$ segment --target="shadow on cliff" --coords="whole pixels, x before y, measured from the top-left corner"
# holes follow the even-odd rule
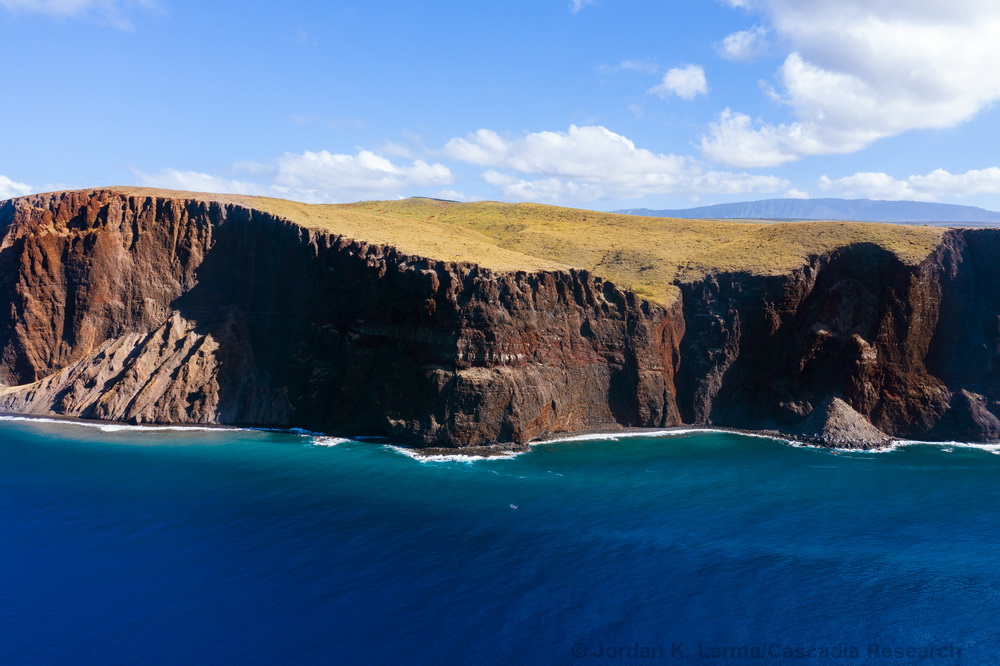
[[[805,267],[780,276],[721,274],[683,287],[687,333],[681,345],[681,367],[678,380],[682,414],[687,422],[726,424],[734,427],[792,429],[816,407],[831,397],[842,397],[878,424],[885,397],[907,392],[907,383],[931,381],[920,356],[901,352],[907,345],[927,346],[931,340],[913,340],[912,270],[902,264],[895,255],[872,243],[859,243],[810,260]],[[933,423],[946,406],[939,404],[923,405],[928,423]],[[928,428],[918,415],[910,414],[924,431]]]
[[[940,439],[958,438],[969,440],[1000,440],[1000,324],[1000,239],[994,230],[964,230],[950,232],[943,264],[941,313],[927,359],[929,369],[944,381],[953,393],[949,411],[931,434]]]
[[[671,317],[680,316],[628,294],[584,271],[496,272],[472,265],[448,264],[300,227],[252,210],[235,208],[214,228],[211,246],[197,270],[197,284],[172,303],[184,319],[195,322],[198,334],[211,336],[219,345],[218,408],[221,422],[281,424],[351,434],[380,434],[415,443],[455,446],[503,441],[523,442],[555,432],[622,425],[658,426],[679,424],[673,393],[675,341]]]
[[[997,239],[997,233],[991,230],[965,230],[959,234],[953,234],[954,242],[951,256],[942,279],[942,304],[940,317],[928,358],[928,367],[950,385],[996,396],[1000,387],[1000,276],[1000,243]]]
[[[10,304],[0,309],[0,350],[3,350],[3,357],[0,361],[0,384],[15,385],[34,380],[34,373],[25,354],[19,353],[13,334],[15,325],[21,316],[17,310],[15,293],[19,275],[18,264],[24,243],[23,239],[7,240],[7,232],[14,221],[15,207],[12,200],[0,202],[0,238],[6,241],[0,249],[0,303]]]
[[[214,232],[211,248],[197,271],[197,284],[172,304],[184,318],[196,322],[198,333],[210,335],[218,341],[220,422],[231,423],[261,423],[350,432],[389,433],[401,403],[431,419],[436,411],[422,365],[454,366],[454,338],[427,311],[412,272],[404,274],[378,258],[376,248],[305,229],[245,208],[233,208]]]

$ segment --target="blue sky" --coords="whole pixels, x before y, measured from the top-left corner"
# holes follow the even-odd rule
[[[513,0],[502,3],[355,0],[213,3],[179,0],[0,0],[0,47],[5,96],[0,116],[0,198],[53,189],[130,184],[219,192],[257,193],[320,203],[421,195],[467,200],[533,201],[606,210],[627,207],[669,208],[776,197],[834,196],[941,201],[1000,209],[1000,49],[1000,2],[985,0]]]

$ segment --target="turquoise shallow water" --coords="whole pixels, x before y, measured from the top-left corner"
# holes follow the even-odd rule
[[[730,433],[545,444],[511,460],[420,463],[379,444],[353,442],[317,447],[307,435],[249,431],[106,431],[80,425],[0,421],[0,663],[485,663],[490,664],[717,663],[1000,664],[1000,517],[1000,456],[974,449],[913,446],[882,454],[839,454]]]

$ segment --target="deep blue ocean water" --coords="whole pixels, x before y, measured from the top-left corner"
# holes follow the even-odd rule
[[[419,462],[379,444],[354,442],[318,447],[308,435],[252,431],[104,431],[81,425],[0,421],[0,664],[141,664],[257,663],[264,664],[604,664],[609,663],[1000,664],[1000,457],[978,449],[913,446],[882,454],[839,454],[733,434],[711,433],[545,444],[513,459],[469,462]]]

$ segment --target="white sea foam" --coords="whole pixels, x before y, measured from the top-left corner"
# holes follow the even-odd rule
[[[486,460],[509,460],[517,457],[527,451],[508,451],[500,452],[496,455],[492,455],[488,456],[484,455],[454,454],[437,454],[429,455],[423,454],[417,449],[408,448],[389,444],[385,444],[383,447],[422,463],[443,462],[450,462],[469,463]]]
[[[310,431],[299,428],[289,428],[285,429],[277,428],[241,427],[222,425],[169,425],[112,423],[100,421],[69,418],[61,419],[29,415],[0,415],[0,421],[21,421],[26,422],[76,426],[97,429],[104,432],[225,432],[229,431],[250,432],[266,432],[285,433],[303,436],[323,436],[323,434]]]
[[[789,441],[778,437],[756,433],[748,433],[731,430],[704,428],[678,428],[666,430],[618,431],[602,433],[590,433],[530,442],[529,447],[548,444],[593,441],[615,441],[628,438],[662,438],[702,433],[723,433],[782,442]],[[463,453],[447,454],[424,454],[418,449],[383,443],[383,447],[423,463],[436,462],[450,462],[471,463],[486,460],[509,460],[529,452],[528,450],[499,452],[495,455],[472,455]]]
[[[945,442],[897,439],[879,447],[868,449],[829,447],[774,435],[715,428],[678,428],[667,430],[643,431],[619,431],[604,433],[593,433],[531,442],[531,446],[546,444],[587,441],[616,441],[620,439],[640,437],[657,438],[703,433],[714,433],[731,434],[780,442],[796,448],[812,448],[835,451],[839,453],[852,453],[869,454],[888,453],[909,446],[919,445],[941,447],[957,447],[977,449],[996,455],[1000,455],[1000,444],[994,443],[961,442],[953,441]]]
[[[100,430],[106,432],[149,432],[172,431],[199,431],[206,432],[225,430],[241,430],[237,428],[213,427],[186,426],[152,425],[105,424],[92,426],[90,424],[75,422],[68,422],[75,425],[82,425],[90,427],[96,427]]]
[[[746,437],[751,437],[789,443],[789,440],[775,436],[730,430],[707,428],[676,428],[678,429],[643,431],[617,431],[605,433],[592,433],[537,441],[530,444],[532,446],[547,444],[584,441],[616,441],[627,438],[661,438],[703,433],[712,433],[733,434]]]
[[[905,446],[920,445],[933,446],[943,448],[951,448],[955,447],[977,449],[996,455],[1000,455],[1000,444],[996,443],[950,441],[935,442],[912,440],[894,440],[893,445],[897,448]]]
[[[344,443],[353,441],[349,439],[336,437],[311,435],[310,444],[316,446],[332,447]]]
[[[77,423],[72,421],[66,420],[54,419],[42,417],[17,416],[5,415],[0,415],[0,421],[24,421],[40,423],[69,424]],[[92,427],[98,424],[80,424],[83,425],[88,425]]]
[[[930,446],[944,449],[957,447],[981,450],[996,455],[1000,455],[1000,443],[985,443],[950,441],[931,441],[894,439],[882,446],[867,449],[840,447],[829,447],[821,445],[790,440],[787,442],[792,446],[800,448],[813,448],[823,450],[834,451],[838,453],[865,454],[874,454],[889,453],[910,446]]]
[[[531,442],[528,447],[548,444],[593,441],[615,441],[628,438],[662,438],[702,433],[724,433],[788,443],[788,440],[773,436],[754,433],[747,433],[730,430],[702,428],[678,428],[666,430],[620,431],[601,433],[591,433]],[[423,463],[434,462],[450,462],[471,463],[486,460],[509,460],[529,452],[528,450],[499,452],[495,455],[472,455],[463,453],[447,454],[424,454],[418,449],[383,443],[383,447]]]
[[[138,425],[107,423],[96,421],[90,422],[81,420],[61,419],[27,416],[0,415],[0,421],[17,421],[78,426],[98,429],[105,432],[134,431],[209,431],[232,430],[244,430],[240,428],[231,428],[223,426],[208,427],[204,426],[147,425]]]

